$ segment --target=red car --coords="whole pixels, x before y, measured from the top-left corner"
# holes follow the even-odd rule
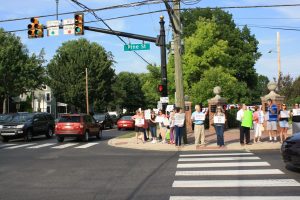
[[[78,139],[82,139],[83,141],[88,142],[90,136],[95,136],[99,139],[101,139],[102,135],[102,130],[100,126],[92,116],[85,114],[66,114],[61,116],[56,124],[55,128],[55,132],[57,139],[58,142],[63,142],[65,137],[77,137]]]
[[[117,123],[118,130],[125,129],[134,129],[135,123],[133,119],[132,121],[132,116],[122,116],[117,122]]]

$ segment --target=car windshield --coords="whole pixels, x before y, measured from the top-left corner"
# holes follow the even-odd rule
[[[12,122],[18,123],[22,122],[26,122],[30,120],[31,120],[34,115],[33,113],[28,113],[26,114],[21,114],[13,115],[11,120],[9,121]]]
[[[120,120],[132,120],[132,116],[124,116],[120,118],[122,119]]]
[[[0,117],[0,123],[3,122],[8,122],[12,120],[13,115],[9,114],[1,114]]]
[[[104,121],[105,119],[105,115],[95,115],[93,116],[94,118],[95,119],[99,121]]]
[[[68,122],[80,122],[80,116],[61,116],[58,121],[59,122],[67,123]]]

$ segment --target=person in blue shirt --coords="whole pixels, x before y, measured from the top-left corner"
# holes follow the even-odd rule
[[[192,113],[191,120],[193,121],[194,125],[195,144],[196,145],[205,145],[205,141],[204,124],[205,118],[207,113],[204,112],[203,113],[200,105],[196,105],[195,107],[195,111]]]
[[[278,109],[276,104],[273,104],[272,100],[270,99],[268,99],[267,102],[268,105],[267,110],[268,111],[267,130],[269,134],[269,142],[277,142],[277,129],[278,113]]]

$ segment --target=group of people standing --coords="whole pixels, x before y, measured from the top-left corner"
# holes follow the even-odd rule
[[[299,105],[295,104],[292,110],[288,110],[286,104],[281,104],[279,110],[277,105],[273,103],[272,99],[268,99],[265,111],[263,111],[261,107],[257,106],[254,107],[254,113],[244,104],[242,105],[240,110],[237,113],[237,119],[240,123],[240,141],[241,145],[251,145],[250,136],[250,129],[253,125],[254,130],[254,134],[253,143],[261,142],[262,133],[265,129],[268,133],[269,137],[269,142],[278,142],[278,131],[280,137],[279,137],[281,144],[287,137],[287,133],[289,126],[289,120],[291,117],[293,133],[300,132],[300,112]]]
[[[168,144],[167,139],[170,139],[169,144],[175,144],[175,146],[181,146],[181,138],[183,134],[184,129],[183,129],[185,121],[185,114],[183,110],[176,106],[173,110],[166,114],[164,110],[159,110],[158,113],[149,110],[145,111],[137,110],[135,115],[131,118],[136,121],[135,122],[136,141],[138,144],[140,139],[144,143],[149,140],[149,136],[147,133],[151,132],[152,143],[157,143],[160,139],[162,143]]]

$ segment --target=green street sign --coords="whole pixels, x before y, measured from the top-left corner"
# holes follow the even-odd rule
[[[130,51],[145,50],[150,50],[150,44],[148,43],[144,43],[146,44],[132,44],[124,45],[124,51]]]

